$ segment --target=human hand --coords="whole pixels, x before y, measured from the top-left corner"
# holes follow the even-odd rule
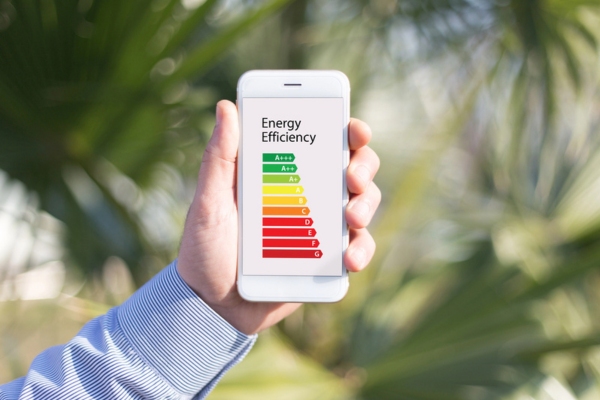
[[[239,136],[238,112],[235,105],[228,101],[221,101],[217,104],[215,129],[203,155],[196,192],[187,217],[178,260],[178,270],[183,279],[210,307],[241,332],[252,334],[271,326],[290,314],[302,304],[295,303],[258,303],[245,301],[238,293],[236,283],[238,231],[236,165]],[[371,137],[371,131],[365,123],[356,119],[351,119],[348,131],[351,156],[347,174],[347,185],[351,195],[346,211],[346,218],[350,231],[350,242],[343,261],[350,272],[357,272],[363,269],[371,259],[375,250],[375,243],[366,228],[378,206],[382,195],[372,180],[379,167],[379,159],[373,150],[366,146]]]

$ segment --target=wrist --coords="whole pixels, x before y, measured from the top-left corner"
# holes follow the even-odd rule
[[[135,293],[123,304],[115,308],[116,327],[121,330],[131,351],[126,354],[127,359],[132,354],[138,354],[142,363],[146,364],[156,371],[172,386],[188,398],[210,384],[232,365],[241,359],[253,344],[255,337],[244,334],[233,327],[195,294],[181,277],[174,262],[158,274]]]
[[[227,289],[222,287],[222,282],[211,282],[211,278],[206,276],[202,276],[200,269],[196,267],[192,267],[186,261],[184,256],[177,259],[177,270],[180,276],[187,286],[209,307],[217,314],[233,327],[243,333],[250,335],[258,331],[243,311],[245,302],[239,295],[235,283]]]

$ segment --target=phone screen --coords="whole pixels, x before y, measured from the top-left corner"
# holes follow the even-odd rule
[[[343,216],[344,170],[344,98],[242,98],[242,153],[241,176],[243,198],[241,202],[242,224],[242,270],[244,275],[342,276],[343,267],[342,260],[345,228]]]

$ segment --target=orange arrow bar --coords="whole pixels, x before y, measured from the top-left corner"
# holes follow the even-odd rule
[[[309,207],[263,207],[263,215],[305,215],[303,216],[309,215],[310,211]]]

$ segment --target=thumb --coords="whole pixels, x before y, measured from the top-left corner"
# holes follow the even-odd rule
[[[239,128],[237,108],[231,101],[221,100],[216,106],[216,124],[211,137],[204,152],[200,169],[196,194],[197,199],[203,203],[224,202],[224,196],[232,196],[231,192],[236,186],[236,165],[239,137]]]

